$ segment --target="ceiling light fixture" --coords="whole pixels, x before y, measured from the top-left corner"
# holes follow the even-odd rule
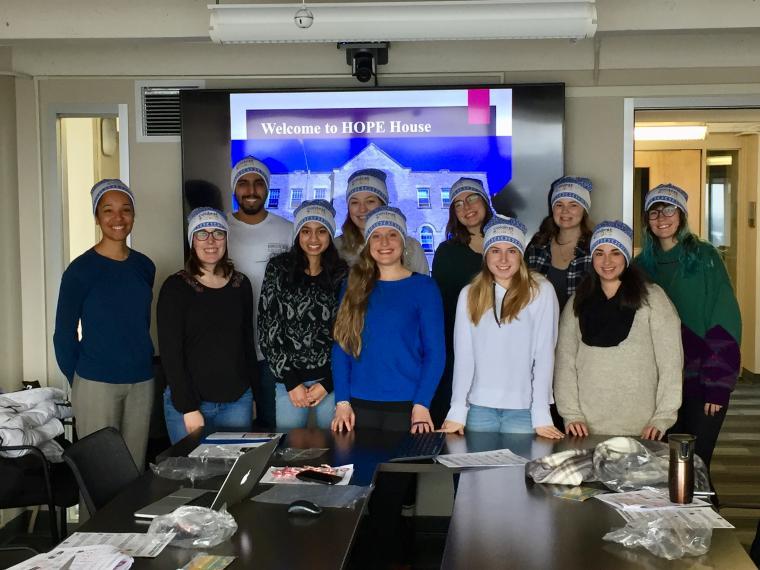
[[[580,39],[593,37],[597,27],[595,0],[453,0],[449,1],[421,1],[318,3],[306,8],[305,2],[293,17],[293,4],[216,4],[207,6],[210,12],[209,38],[218,43],[354,42],[391,41],[527,39],[553,38]]]
[[[704,140],[707,133],[707,127],[703,125],[643,125],[634,127],[634,141],[671,141]]]

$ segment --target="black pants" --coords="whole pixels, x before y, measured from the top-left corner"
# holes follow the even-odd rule
[[[402,562],[412,538],[401,515],[402,507],[410,493],[414,490],[415,474],[379,472],[376,477],[375,486],[368,505],[369,514],[367,535],[369,539],[362,549],[365,568],[386,568],[393,563]],[[412,402],[372,402],[352,399],[351,404],[356,416],[355,428],[358,432],[364,429],[378,429],[386,431],[409,432],[411,425]]]
[[[723,406],[714,416],[706,415],[704,411],[705,403],[701,398],[691,398],[685,396],[678,414],[677,421],[668,433],[687,433],[696,436],[695,453],[700,456],[709,470],[712,455],[727,411],[728,405]]]

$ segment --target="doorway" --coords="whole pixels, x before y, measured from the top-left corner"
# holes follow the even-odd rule
[[[703,136],[685,140],[664,137],[660,140],[634,140],[633,221],[636,248],[641,248],[643,197],[646,191],[661,183],[672,182],[688,193],[688,220],[691,231],[714,245],[721,254],[739,302],[743,322],[742,345],[742,367],[751,374],[760,374],[760,352],[757,348],[758,334],[757,302],[758,266],[758,236],[755,213],[760,187],[758,168],[758,154],[760,150],[760,109],[738,109],[635,111],[635,126],[664,127],[663,132],[675,128],[690,126],[704,126]]]
[[[117,115],[92,117],[60,117],[58,129],[59,135],[59,162],[63,207],[64,265],[68,265],[71,261],[95,245],[101,239],[100,229],[94,221],[89,190],[98,181],[105,178],[120,178],[119,131],[119,120]]]

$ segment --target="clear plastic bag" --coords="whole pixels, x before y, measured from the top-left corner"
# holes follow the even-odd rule
[[[640,518],[629,522],[623,527],[614,530],[606,534],[603,539],[611,542],[615,542],[629,548],[642,547],[656,556],[669,560],[673,560],[688,556],[700,556],[708,552],[711,546],[712,528],[688,520],[669,513],[661,513],[651,518]]]
[[[190,457],[170,457],[158,464],[150,464],[151,471],[158,476],[166,479],[179,480],[189,479],[193,485],[195,481],[225,475],[229,472],[237,456],[226,459],[217,459],[209,460],[204,458]]]
[[[318,458],[328,451],[328,448],[309,448],[303,449],[299,448],[287,447],[275,452],[276,457],[286,462],[297,461],[309,461]]]
[[[629,437],[616,437],[604,441],[596,446],[593,456],[594,472],[594,479],[600,481],[612,491],[623,492],[647,489],[659,489],[668,488],[669,444],[659,441],[638,441]],[[701,458],[694,455],[695,491],[710,491],[708,472]]]
[[[208,548],[218,545],[231,537],[236,532],[238,527],[233,517],[224,509],[217,511],[205,507],[189,506],[183,506],[168,514],[154,518],[147,533],[175,533],[175,537],[170,544],[182,548]]]

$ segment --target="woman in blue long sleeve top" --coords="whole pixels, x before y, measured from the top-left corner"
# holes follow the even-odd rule
[[[366,246],[351,271],[336,320],[332,365],[336,404],[336,411],[332,426],[336,431],[359,429],[363,427],[416,432],[433,431],[429,408],[442,373],[445,361],[442,300],[437,286],[431,277],[411,272],[402,265],[406,229],[404,215],[396,208],[382,207],[373,211],[368,217],[365,229]]]
[[[110,425],[120,431],[138,467],[142,468],[147,444],[149,421],[154,397],[152,361],[153,347],[149,331],[155,267],[150,259],[127,246],[126,240],[132,229],[135,215],[133,194],[122,181],[109,179],[98,182],[91,191],[94,216],[103,236],[100,242],[73,261],[63,274],[58,301],[54,338],[55,353],[60,368],[72,386],[72,402],[79,438]],[[81,339],[77,331],[81,322]]]
[[[394,431],[428,432],[434,430],[429,409],[446,360],[443,333],[443,305],[438,287],[430,277],[409,271],[402,263],[407,222],[399,209],[385,206],[372,211],[367,218],[364,231],[365,246],[351,271],[335,323],[332,365],[336,405],[332,428],[337,431],[371,429]],[[369,505],[370,519],[370,558],[377,568],[386,568],[389,562],[401,562],[404,536],[401,532],[401,506],[413,487],[413,476],[402,473],[379,473]]]

